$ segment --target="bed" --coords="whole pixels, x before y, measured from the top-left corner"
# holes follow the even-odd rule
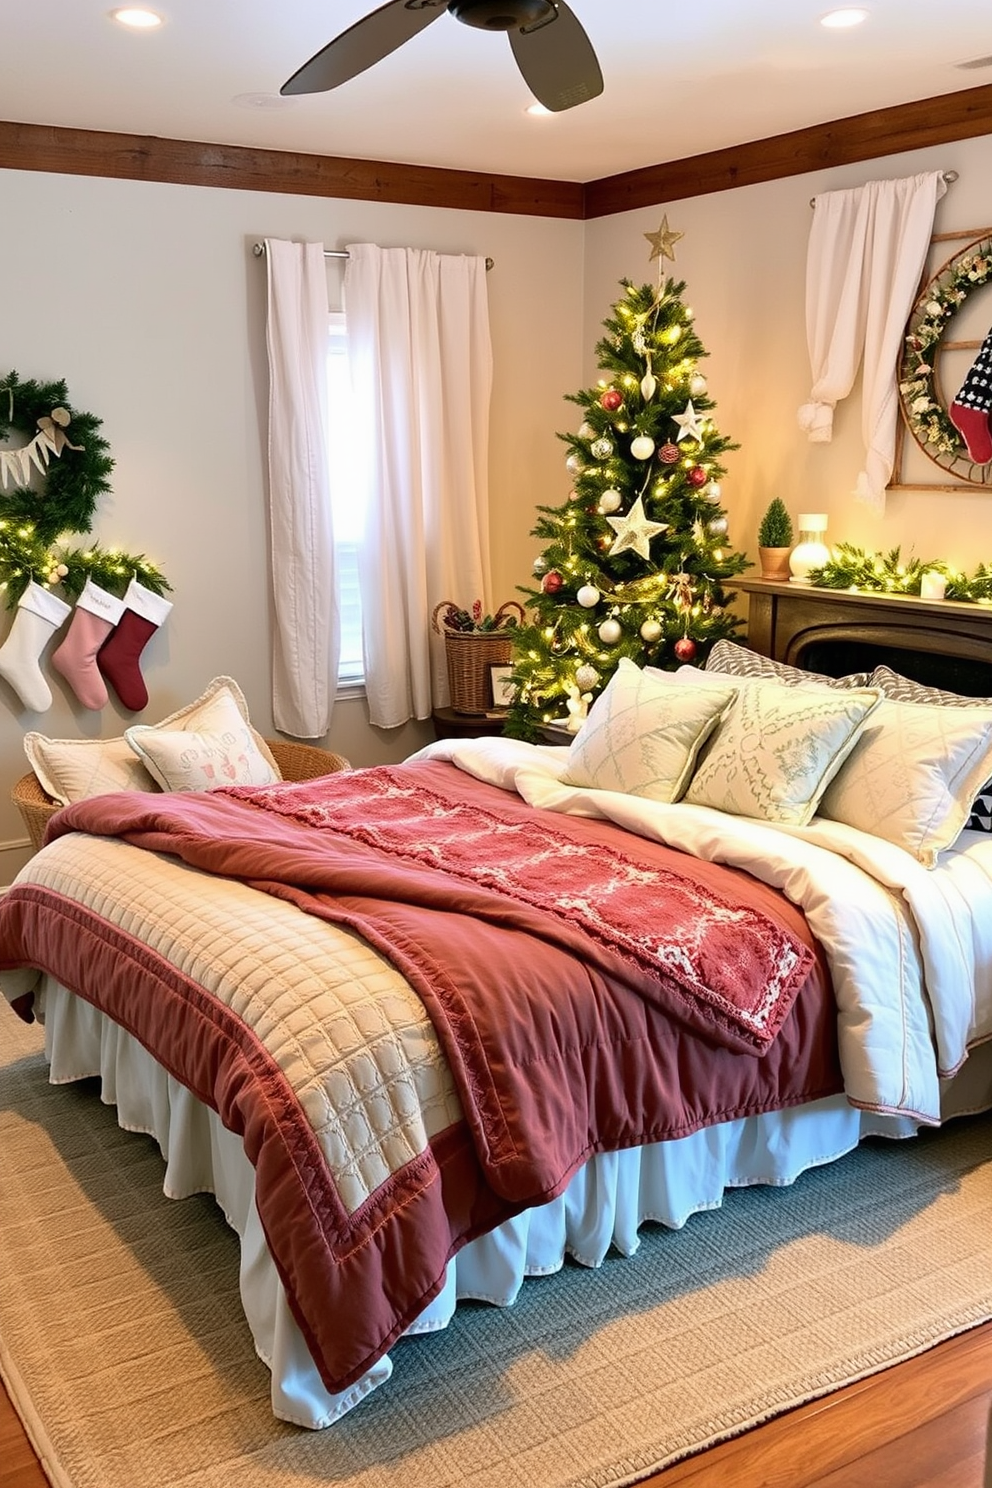
[[[909,665],[838,678],[813,676],[723,642],[706,667],[659,675],[628,667],[570,747],[494,738],[438,741],[399,766],[340,772],[321,779],[169,792],[117,791],[70,803],[51,820],[45,843],[0,903],[0,986],[20,1016],[42,1018],[53,1083],[97,1076],[123,1127],[152,1134],[163,1151],[167,1194],[212,1193],[241,1240],[241,1300],[279,1417],[310,1429],[330,1426],[402,1367],[403,1335],[443,1329],[463,1298],[510,1306],[526,1277],[558,1270],[567,1256],[595,1268],[611,1248],[630,1255],[647,1221],[679,1228],[733,1186],[789,1182],[875,1135],[897,1138],[992,1103],[992,836],[980,818],[992,773],[992,708],[987,699],[914,694]],[[773,788],[768,799],[771,738],[785,742]],[[880,775],[899,798],[894,809],[869,782]],[[632,698],[640,732],[629,750]]]

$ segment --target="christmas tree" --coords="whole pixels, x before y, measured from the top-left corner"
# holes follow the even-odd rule
[[[715,640],[732,635],[743,622],[726,609],[733,597],[722,584],[751,564],[745,555],[728,551],[728,521],[721,503],[722,454],[738,447],[718,432],[699,361],[707,355],[693,328],[692,313],[682,300],[685,284],[663,276],[663,263],[679,235],[668,230],[667,217],[658,233],[645,233],[659,262],[659,285],[637,287],[627,279],[595,351],[604,376],[596,387],[565,396],[584,411],[578,433],[557,435],[570,449],[565,463],[573,486],[562,505],[541,507],[532,534],[545,544],[533,567],[540,587],[520,589],[528,597],[529,620],[515,631],[513,676],[516,688],[505,731],[520,738],[536,738],[545,724],[564,724],[573,734],[623,658],[666,669],[704,659]]]

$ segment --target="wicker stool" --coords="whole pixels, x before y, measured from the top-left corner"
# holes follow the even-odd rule
[[[278,739],[267,739],[266,743],[285,781],[307,780],[350,768],[350,762],[340,755],[312,745]],[[41,847],[48,820],[61,808],[43,789],[33,770],[21,777],[11,791],[11,800],[18,807],[34,849]]]

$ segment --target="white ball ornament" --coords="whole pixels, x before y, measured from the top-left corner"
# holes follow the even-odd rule
[[[598,512],[605,515],[618,511],[622,504],[622,495],[618,490],[611,488],[603,492],[598,503]]]
[[[600,592],[595,586],[588,584],[580,587],[577,592],[576,597],[578,603],[581,607],[592,609],[599,603],[601,597]]]
[[[689,390],[692,396],[697,397],[703,396],[707,391],[707,382],[705,377],[699,373],[695,373],[690,379],[689,386]]]
[[[722,497],[722,491],[720,485],[717,481],[710,481],[705,488],[704,494],[709,501],[716,503],[720,501]]]
[[[656,620],[652,619],[648,619],[640,626],[640,634],[643,640],[648,643],[653,643],[660,639],[663,632],[663,626]]]
[[[585,421],[580,427],[578,431],[578,436],[584,439],[593,439],[596,432],[592,425]]]
[[[640,435],[633,440],[630,447],[630,452],[633,458],[640,460],[648,460],[655,451],[655,441],[646,435]]]
[[[708,530],[713,536],[723,536],[727,534],[729,526],[728,518],[724,517],[719,517],[712,520],[707,524]]]
[[[622,628],[617,620],[611,618],[606,620],[599,626],[598,631],[599,638],[607,645],[614,645],[620,640],[622,633]]]
[[[591,690],[600,681],[600,675],[594,667],[588,664],[583,664],[577,668],[575,675],[576,684],[584,692]]]
[[[585,470],[585,463],[579,454],[573,452],[566,460],[566,469],[573,475],[579,475]]]

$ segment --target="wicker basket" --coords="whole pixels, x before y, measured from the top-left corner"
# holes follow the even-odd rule
[[[435,607],[432,617],[432,626],[435,632],[444,636],[451,708],[457,712],[472,715],[486,714],[495,706],[489,667],[510,665],[512,657],[512,629],[478,632],[462,632],[443,627],[438,622],[438,612],[453,606],[451,601],[443,601]],[[515,601],[509,601],[500,606],[494,618],[497,625],[505,626],[512,611],[520,622],[524,619],[524,608]]]
[[[341,755],[308,744],[278,739],[267,739],[266,743],[285,781],[293,781],[310,779],[351,767],[349,762]],[[11,793],[11,800],[19,809],[35,851],[41,847],[47,822],[61,807],[44,791],[34,772],[29,772],[17,781]]]

